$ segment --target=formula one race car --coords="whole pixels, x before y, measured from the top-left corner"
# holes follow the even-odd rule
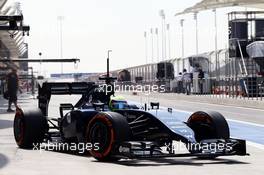
[[[122,158],[139,159],[143,159],[167,157],[174,157],[195,156],[203,158],[214,158],[220,156],[225,156],[238,155],[242,156],[247,155],[246,150],[246,141],[244,140],[230,138],[229,127],[224,117],[220,114],[216,112],[203,112],[201,111],[193,113],[185,123],[177,118],[177,113],[171,109],[161,109],[158,103],[152,102],[150,105],[146,104],[142,106],[130,104],[122,98],[114,97],[114,90],[106,86],[102,87],[93,83],[46,83],[39,87],[38,104],[38,108],[34,110],[27,110],[17,109],[14,121],[14,134],[17,145],[21,148],[32,148],[37,144],[50,142],[71,143],[88,143],[92,145],[88,152],[96,159],[100,161],[115,161]],[[48,107],[51,95],[55,95],[75,94],[82,94],[81,98],[75,105],[69,104],[60,104],[60,117],[52,118],[48,118]],[[185,143],[188,153],[180,153],[175,150],[173,145],[178,142]],[[112,77],[105,77],[107,85],[111,85]]]

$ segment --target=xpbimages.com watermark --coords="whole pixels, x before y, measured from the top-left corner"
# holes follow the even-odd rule
[[[186,149],[192,152],[194,152],[198,150],[202,150],[202,152],[212,153],[215,154],[213,153],[228,151],[226,152],[232,151],[233,147],[231,146],[234,144],[230,143],[188,143],[186,144],[181,142],[181,141],[173,144],[169,143],[166,143],[163,148],[165,150],[169,150],[174,153],[179,153],[177,152],[185,151]]]
[[[77,152],[80,154],[82,154],[88,151],[95,150],[93,151],[98,151],[100,147],[99,148],[99,143],[93,143],[95,144],[89,143],[66,143],[52,142],[48,141],[47,143],[33,143],[33,150],[37,150],[40,151],[41,154],[43,150],[50,151],[67,152]]]
[[[202,151],[204,153],[208,153],[212,154],[225,152],[229,152],[233,150],[232,143],[188,143],[186,144],[180,141],[179,142],[173,143],[165,143],[164,146],[161,146],[162,152],[166,152],[168,151],[174,154],[176,154],[187,150],[191,152],[198,152]],[[49,141],[46,143],[39,143],[33,144],[33,150],[38,150],[41,154],[43,151],[47,151],[68,152],[77,152],[80,154],[82,154],[89,151],[96,151],[100,150],[99,143],[93,143],[95,144],[89,143],[69,143],[49,142]],[[120,153],[124,152],[121,148],[121,152],[119,148]]]
[[[130,92],[142,93],[146,95],[150,95],[152,93],[156,93],[160,92],[161,93],[165,92],[165,85],[147,85],[149,84],[143,85],[136,85],[132,84],[132,85],[123,84],[119,84],[113,83],[112,85],[108,84],[101,84],[99,87],[101,92],[105,92],[106,94],[111,93],[114,89],[116,93],[117,92],[125,92],[132,93]]]

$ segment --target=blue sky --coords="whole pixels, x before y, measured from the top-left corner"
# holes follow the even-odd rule
[[[144,31],[150,32],[150,28],[161,28],[161,19],[159,16],[159,10],[164,9],[166,16],[166,22],[171,24],[170,36],[171,46],[171,58],[181,57],[181,35],[179,21],[181,17],[174,17],[174,14],[200,1],[198,0],[181,1],[173,0],[77,0],[73,1],[57,0],[47,0],[43,1],[29,0],[21,0],[23,13],[27,24],[31,26],[30,36],[26,39],[29,44],[29,56],[33,58],[38,57],[38,53],[42,52],[44,58],[57,58],[60,56],[59,33],[59,24],[56,16],[64,16],[63,25],[63,54],[65,58],[79,57],[81,61],[76,70],[72,64],[64,65],[64,72],[98,72],[105,71],[105,61],[108,49],[112,49],[111,60],[111,69],[117,69],[146,63],[145,62],[145,52]],[[214,17],[211,11],[199,13],[199,38],[200,52],[210,51],[214,49],[214,34],[213,21]],[[185,56],[195,54],[195,27],[192,15],[185,15]],[[225,48],[227,37],[227,23],[225,10],[219,10],[218,25],[221,26],[218,33],[219,43],[219,47]],[[48,73],[60,72],[60,64],[43,64],[41,68]],[[33,64],[38,70],[39,64]],[[151,57],[151,49],[149,46],[148,50]],[[151,41],[149,37],[149,45]],[[158,53],[155,49],[154,53]],[[151,59],[149,56],[149,63]]]

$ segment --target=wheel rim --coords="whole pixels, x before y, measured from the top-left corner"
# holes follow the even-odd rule
[[[198,115],[193,116],[188,122],[190,126],[194,131],[195,133],[195,137],[198,142],[204,139],[211,139],[215,137],[216,133],[216,131],[213,123],[211,119],[207,116],[202,114],[198,114]]]
[[[89,151],[91,155],[97,158],[101,158],[109,156],[112,149],[113,144],[114,140],[114,132],[111,121],[103,115],[99,115],[99,116],[93,118],[91,122],[89,123],[88,128],[88,137],[87,141],[94,145],[97,144],[98,144],[99,148],[100,149],[96,150],[93,149]]]
[[[90,140],[92,144],[98,143],[100,148],[98,152],[103,152],[108,146],[109,148],[110,138],[109,130],[108,128],[104,123],[100,122],[94,122],[96,123],[92,126],[90,134]]]
[[[214,138],[215,132],[215,130],[213,126],[211,126],[213,125],[209,123],[205,123],[202,121],[196,121],[191,124],[191,128],[193,128],[193,130],[194,130],[196,134],[195,135],[196,140],[199,141],[203,140],[204,139],[210,139]]]

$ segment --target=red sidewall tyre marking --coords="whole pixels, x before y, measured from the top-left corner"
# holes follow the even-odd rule
[[[108,156],[110,153],[112,149],[115,138],[115,134],[114,129],[112,123],[106,116],[106,114],[100,114],[96,116],[89,122],[87,129],[86,135],[88,136],[88,141],[90,141],[91,140],[90,135],[90,129],[92,126],[96,121],[100,121],[104,123],[108,128],[110,132],[110,138],[109,144],[107,148],[101,152],[95,151],[96,150],[91,150],[89,151],[91,155],[98,158],[102,158]]]
[[[22,145],[24,140],[24,132],[25,134],[24,128],[23,115],[21,110],[19,109],[17,109],[15,116],[15,120],[19,120],[20,120],[19,125],[15,125],[20,128],[16,128],[19,130],[19,135],[15,137],[17,138],[16,141],[18,145]],[[17,122],[19,121],[15,121]]]

